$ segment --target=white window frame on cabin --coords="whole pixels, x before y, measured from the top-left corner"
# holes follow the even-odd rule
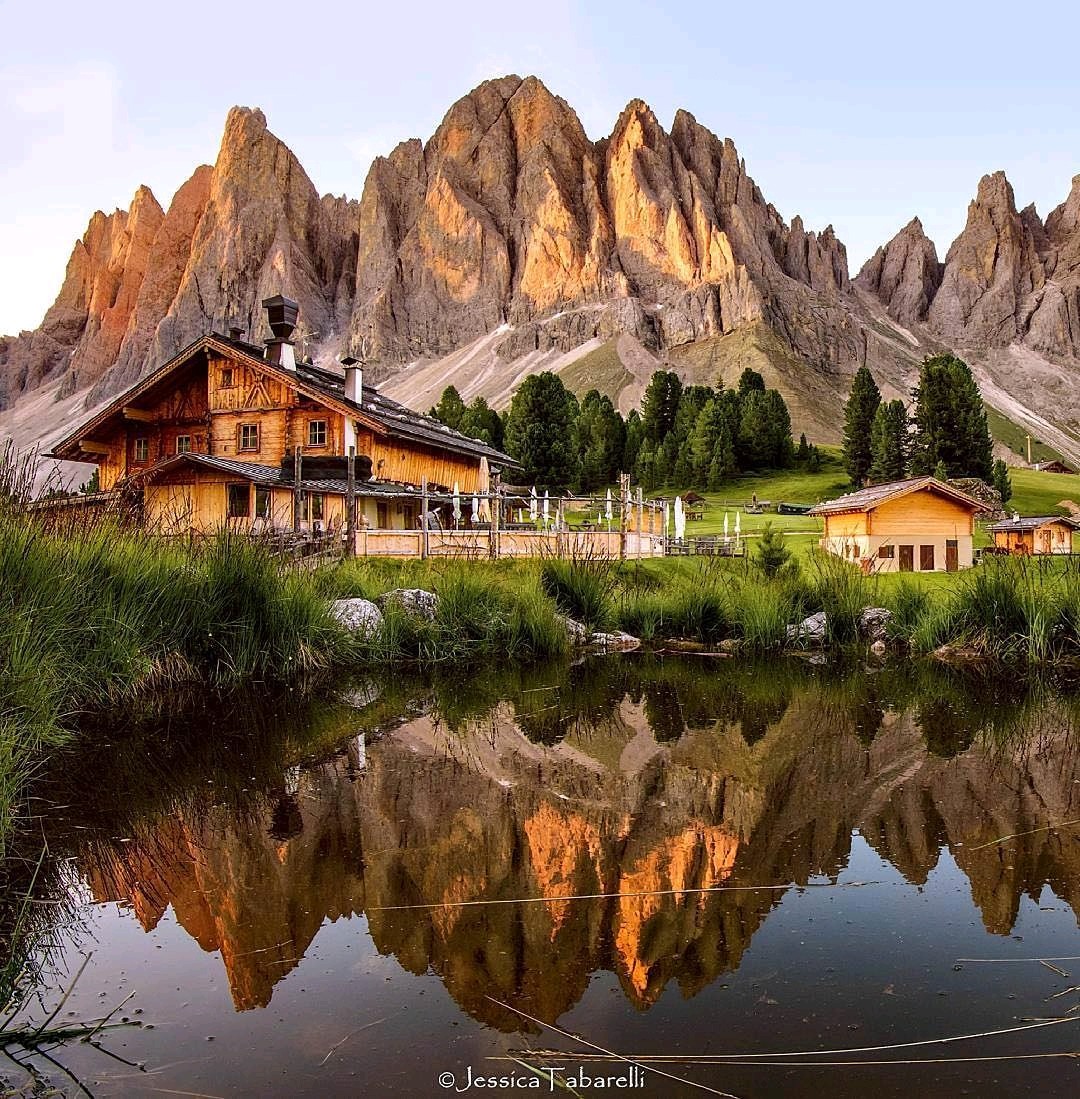
[[[133,449],[133,461],[137,464],[146,464],[149,460],[149,441],[148,437],[139,437],[134,440]]]
[[[328,444],[328,421],[325,419],[308,420],[308,435],[307,446],[313,448],[325,448]]]
[[[175,454],[179,454],[192,453],[192,436],[188,434],[176,436]]]
[[[261,435],[260,424],[256,422],[254,423],[242,423],[238,425],[237,448],[239,453],[258,453],[261,447]],[[254,445],[245,442],[245,432],[254,431]]]

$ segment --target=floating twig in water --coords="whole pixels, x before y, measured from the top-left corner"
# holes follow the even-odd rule
[[[1012,839],[1047,831],[1080,825],[1080,818],[1058,824],[1052,824],[1008,835],[977,845],[969,847],[968,851],[974,851],[1006,842]]]
[[[882,884],[876,881],[859,882],[809,883],[802,885],[792,883],[752,886],[721,886],[588,894],[485,899],[458,901],[447,901],[389,906],[368,906],[366,912],[385,911],[395,911],[442,908],[535,903],[553,903],[584,900],[692,894],[706,894],[728,892],[777,891],[795,889],[828,888],[851,888]]]
[[[348,1034],[332,1046],[320,1063],[319,1067],[324,1066],[333,1054],[346,1042],[351,1038],[365,1030],[386,1021],[389,1016],[368,1023]]]
[[[635,1066],[645,1071],[644,1066],[637,1061],[606,1049],[577,1035],[564,1030],[553,1024],[547,1023],[518,1009],[489,996],[485,996],[489,1001],[565,1038],[579,1043],[606,1055],[612,1059]],[[699,1089],[726,1099],[739,1099],[730,1093],[718,1090],[697,1081],[675,1075],[660,1069],[648,1069],[655,1075]]]
[[[1068,979],[1069,974],[1065,972],[1045,959],[1041,959],[1040,964],[1063,977],[1064,978]]]
[[[1080,1053],[1071,1051],[1028,1054],[968,1056],[913,1059],[902,1058],[892,1059],[828,1061],[746,1060],[713,1061],[685,1056],[671,1056],[665,1063],[703,1066],[721,1064],[725,1066],[807,1068],[858,1066],[917,1065],[1052,1059],[1057,1058],[1080,1059]],[[546,1057],[570,1057],[578,1061],[605,1062],[622,1060],[618,1055],[610,1056],[578,1053],[568,1054],[564,1051],[548,1051]],[[659,1058],[639,1057],[634,1063],[640,1061],[642,1065],[651,1065]],[[493,1055],[488,1060],[507,1060],[518,1061],[516,1057]]]
[[[849,1047],[811,1051],[771,1051],[759,1053],[750,1053],[743,1051],[730,1053],[681,1055],[675,1054],[645,1055],[634,1055],[637,1060],[649,1063],[664,1062],[681,1063],[688,1060],[692,1063],[726,1063],[736,1060],[754,1061],[758,1059],[779,1058],[810,1058],[835,1055],[880,1052],[889,1050],[919,1047],[992,1037],[1038,1029],[1066,1022],[1080,1022],[1080,1018],[1059,1017],[1052,1020],[987,1031],[905,1042],[861,1047]],[[545,1056],[562,1055],[562,1051],[544,1051]],[[533,1056],[541,1055],[541,1051],[531,1050]],[[510,1008],[520,1014],[525,1015],[516,1009]],[[619,1059],[625,1059],[618,1055],[613,1055]]]
[[[1080,961],[1080,956],[1051,956],[1046,958],[1038,957],[1014,958],[958,958],[954,960],[959,963],[1039,963],[1049,961]]]

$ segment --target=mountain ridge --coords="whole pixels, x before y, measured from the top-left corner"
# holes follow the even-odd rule
[[[38,328],[0,341],[0,429],[45,439],[59,428],[40,399],[48,391],[65,419],[114,395],[209,328],[239,327],[253,340],[262,336],[261,297],[281,291],[301,305],[300,351],[328,363],[342,350],[361,353],[388,394],[425,409],[445,383],[505,405],[517,380],[549,366],[575,377],[574,363],[604,347],[623,366],[603,370],[623,408],[635,403],[653,361],[696,381],[729,383],[749,365],[786,391],[796,428],[821,441],[834,441],[850,376],[868,364],[886,392],[906,397],[922,356],[948,346],[968,355],[987,388],[1013,396],[1004,411],[1026,424],[1049,418],[1071,439],[1080,414],[1080,175],[1067,199],[1042,222],[1032,206],[1020,211],[1004,173],[986,175],[943,262],[916,217],[851,277],[845,249],[832,227],[808,231],[797,213],[788,223],[763,196],[730,138],[719,138],[682,109],[667,131],[644,100],[630,100],[607,137],[590,141],[572,107],[533,77],[506,76],[485,82],[455,102],[427,142],[411,137],[371,164],[359,199],[320,195],[292,151],[269,130],[260,109],[230,109],[215,165],[198,167],[164,211],[147,187],[138,189],[129,210],[95,214],[71,255],[60,292]],[[13,412],[32,398],[41,408],[37,432]]]

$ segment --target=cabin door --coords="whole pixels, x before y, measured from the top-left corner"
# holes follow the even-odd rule
[[[958,544],[957,540],[946,540],[946,572],[954,572],[958,571]]]
[[[902,572],[910,572],[914,571],[914,547],[910,545],[899,545],[899,570]]]
[[[934,571],[935,567],[935,547],[932,545],[920,545],[919,564],[920,571]]]

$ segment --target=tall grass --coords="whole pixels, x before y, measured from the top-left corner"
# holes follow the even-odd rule
[[[608,559],[590,555],[581,555],[569,558],[548,558],[541,566],[541,582],[543,589],[556,603],[565,614],[594,630],[608,629],[614,620],[614,598],[618,581],[614,566]]]

